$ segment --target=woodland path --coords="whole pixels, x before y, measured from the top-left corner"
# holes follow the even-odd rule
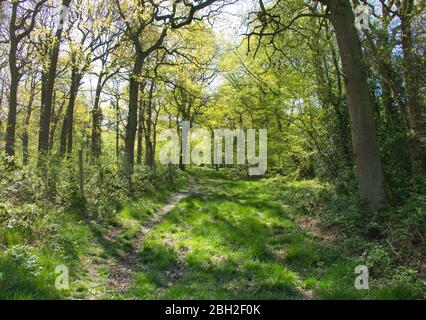
[[[206,170],[192,178],[186,189],[172,195],[168,202],[139,224],[124,249],[117,245],[125,232],[116,227],[105,236],[102,256],[108,258],[98,260],[92,259],[84,266],[87,277],[88,294],[79,296],[83,299],[271,299],[312,299],[316,281],[321,281],[321,269],[317,266],[336,259],[325,243],[315,235],[315,229],[308,230],[299,224],[297,212],[274,199],[274,195],[261,181],[234,178],[224,173]],[[352,279],[348,279],[348,286],[352,286]]]

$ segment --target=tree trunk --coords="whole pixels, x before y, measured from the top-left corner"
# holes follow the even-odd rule
[[[27,111],[25,119],[23,136],[22,137],[22,144],[23,160],[23,164],[24,166],[28,165],[29,161],[29,152],[28,148],[29,142],[29,135],[28,130],[30,123],[32,113],[33,109],[33,105],[35,92],[35,82],[33,78],[31,85],[29,100],[27,108]]]
[[[56,112],[53,108],[52,111],[52,126],[50,131],[49,146],[49,150],[51,150],[53,148],[55,140],[55,136],[59,121],[66,103],[66,100],[63,100],[58,110]]]
[[[144,126],[144,103],[142,99],[140,99],[139,107],[138,128],[138,134],[137,139],[138,137],[137,146],[137,165],[140,166],[142,165],[143,147]]]
[[[373,105],[369,90],[365,66],[363,62],[363,55],[359,37],[354,24],[355,16],[351,7],[350,0],[329,0],[331,17],[335,31],[340,54],[342,61],[342,65],[349,111],[350,116],[354,157],[356,163],[360,195],[364,202],[363,211],[371,213],[383,208],[386,204],[384,186],[384,180],[377,139],[376,129],[373,117],[372,107]]]
[[[7,164],[9,168],[13,168],[15,165],[14,157],[15,155],[15,146],[16,128],[17,106],[17,97],[19,82],[19,75],[18,71],[16,67],[16,53],[13,53],[14,50],[11,49],[11,53],[9,56],[10,78],[9,101],[9,105],[7,121],[6,135],[5,142],[6,142],[5,149],[6,156],[8,157]]]
[[[336,99],[333,103],[333,106],[337,116],[338,122],[338,127],[340,132],[341,138],[341,142],[342,154],[348,167],[353,166],[353,159],[351,153],[350,138],[349,121],[348,112],[344,102],[343,86],[341,76],[341,72],[340,67],[338,62],[338,58],[335,46],[333,42],[331,42],[330,45],[332,56],[333,63],[337,80],[338,92]]]
[[[4,89],[5,85],[5,81],[6,80],[2,79],[2,84],[0,92],[0,112],[2,109],[3,105]],[[2,135],[3,131],[3,123],[1,118],[0,120],[0,136]]]
[[[39,167],[42,167],[44,163],[43,158],[47,153],[49,149],[50,125],[54,86],[56,75],[58,60],[59,52],[61,41],[63,28],[57,28],[55,35],[55,41],[52,48],[50,55],[49,68],[46,75],[45,88],[43,88],[43,97],[41,105],[40,121],[39,126],[39,147],[38,147],[40,155],[39,156]],[[71,0],[63,0],[62,5],[69,7]]]
[[[71,81],[70,96],[66,113],[64,119],[61,133],[60,150],[60,155],[63,156],[67,153],[69,154],[72,152],[73,142],[73,123],[75,103],[78,91],[80,85],[81,77],[77,70],[73,68],[72,72]]]
[[[19,71],[17,65],[17,61],[18,41],[16,37],[16,31],[17,9],[18,3],[13,3],[9,29],[10,40],[9,55],[10,86],[9,91],[9,104],[7,120],[5,143],[6,165],[10,168],[15,168],[15,162],[14,160],[15,154],[16,120],[17,114],[17,98],[19,82]]]
[[[129,176],[133,173],[134,167],[134,157],[135,139],[137,127],[137,115],[138,107],[139,87],[140,83],[139,79],[142,68],[143,62],[143,58],[137,50],[137,54],[131,76],[129,86],[129,104],[128,119],[126,127],[125,148],[124,170]]]
[[[418,175],[426,175],[426,135],[424,113],[423,107],[420,102],[419,89],[417,84],[419,79],[419,67],[413,45],[413,36],[411,26],[411,17],[414,12],[414,0],[406,0],[403,4],[403,12],[400,11],[401,27],[401,33],[403,54],[405,86],[408,109],[408,118],[411,137],[412,151],[412,166],[413,174]]]
[[[96,159],[98,159],[100,155],[100,139],[101,133],[100,128],[102,116],[100,108],[100,98],[102,91],[102,86],[104,74],[103,69],[102,69],[99,75],[96,88],[96,93],[92,115],[92,123],[91,144],[91,148],[92,156]]]
[[[152,107],[153,93],[155,85],[154,82],[151,82],[149,93],[147,107],[146,112],[147,118],[146,116],[145,135],[145,163],[148,167],[153,168],[155,164],[153,150],[153,146],[151,138],[152,132]]]
[[[116,129],[115,142],[115,146],[116,160],[119,161],[120,157],[119,146],[120,128],[120,114],[119,103],[118,99],[117,99],[115,107],[116,117]]]
[[[157,142],[157,130],[159,114],[158,112],[156,115],[155,121],[153,123],[153,138],[152,149],[152,153],[154,157],[153,160],[155,166],[155,158]]]

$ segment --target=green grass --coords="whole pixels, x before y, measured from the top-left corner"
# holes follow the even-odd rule
[[[0,246],[0,299],[61,299],[76,298],[83,299],[87,297],[90,289],[105,290],[109,273],[108,264],[118,254],[127,252],[142,223],[168,200],[171,193],[186,183],[187,177],[181,176],[171,188],[164,188],[155,194],[148,194],[142,199],[124,204],[124,208],[120,211],[110,225],[102,225],[95,222],[85,220],[83,214],[77,212],[48,210],[33,219],[31,227],[26,229],[16,226],[2,230]],[[70,289],[66,290],[56,290],[55,285],[55,268],[59,265],[66,265],[69,270]],[[112,228],[120,228],[120,234],[115,242],[109,243],[103,240],[104,235]],[[88,272],[86,266],[88,261],[99,266],[99,278]]]
[[[303,230],[294,221],[295,216],[302,215],[307,206],[314,206],[321,193],[315,181],[285,183],[279,192],[263,181],[254,179],[233,179],[226,170],[217,171],[205,169],[189,172],[196,177],[196,184],[199,191],[183,200],[168,214],[162,219],[142,242],[138,266],[133,270],[134,280],[125,292],[113,292],[100,297],[110,299],[346,299],[384,299],[419,298],[424,294],[419,287],[395,285],[393,281],[387,286],[373,278],[370,282],[370,290],[357,290],[354,286],[355,276],[354,269],[360,262],[358,255],[347,251],[346,246],[341,243],[325,244]],[[167,202],[173,190],[165,190],[130,203],[116,215],[115,224],[105,229],[95,224],[83,222],[77,214],[63,215],[59,226],[62,235],[58,242],[59,252],[55,251],[51,244],[29,250],[37,257],[36,274],[26,266],[27,256],[20,259],[12,259],[11,254],[0,254],[0,299],[36,299],[87,298],[94,289],[100,292],[108,290],[109,263],[120,256],[125,256],[131,249],[141,227],[149,220],[153,213]],[[54,267],[59,264],[68,264],[71,272],[71,290],[58,292],[54,287]],[[114,242],[106,241],[103,236],[111,228],[119,228],[120,232]],[[86,260],[98,266],[98,276],[88,273],[83,266]],[[351,239],[345,239],[345,243],[355,240]],[[20,242],[19,235],[14,241]]]
[[[272,199],[272,194],[257,181],[233,181],[221,172],[206,171],[198,174],[198,184],[204,193],[191,196],[179,204],[143,242],[140,259],[143,270],[137,271],[135,284],[119,298],[160,299],[299,299],[308,298],[310,289],[319,290],[320,295],[315,297],[340,298],[359,298],[364,295],[353,287],[355,262],[342,259],[337,251],[324,247],[297,227],[288,217],[288,209]]]
[[[69,213],[48,212],[45,217],[49,219],[49,223],[43,222],[49,225],[50,230],[36,229],[40,234],[32,236],[37,239],[31,246],[23,235],[14,237],[12,242],[9,236],[8,247],[0,255],[0,271],[2,275],[0,279],[0,299],[57,299],[64,298],[70,295],[71,290],[57,290],[54,285],[56,276],[55,269],[57,265],[66,265],[69,270],[70,281],[75,277],[75,271],[79,269],[80,259],[90,251],[90,240],[93,236],[93,232],[88,225],[83,224],[78,214]]]

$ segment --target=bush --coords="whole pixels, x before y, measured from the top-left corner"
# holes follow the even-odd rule
[[[46,189],[42,178],[34,171],[26,168],[9,172],[2,172],[0,175],[0,201],[7,201],[11,203],[17,203],[28,202],[33,203],[43,201],[46,194]]]

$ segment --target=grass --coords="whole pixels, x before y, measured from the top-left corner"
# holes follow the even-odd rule
[[[28,257],[13,260],[9,254],[0,254],[0,269],[3,275],[0,279],[0,299],[32,299],[87,298],[92,290],[108,293],[99,297],[110,299],[322,299],[375,299],[420,298],[424,292],[409,286],[394,285],[384,286],[371,281],[370,290],[357,290],[354,286],[355,276],[354,269],[361,262],[356,254],[350,254],[341,243],[323,243],[296,224],[295,217],[303,215],[303,204],[316,201],[320,192],[315,182],[293,182],[283,185],[279,194],[267,183],[257,180],[232,179],[227,171],[217,171],[205,169],[191,172],[196,178],[197,192],[180,202],[142,241],[138,265],[132,269],[134,280],[124,292],[111,291],[108,282],[110,261],[129,252],[137,238],[141,226],[147,223],[152,215],[167,202],[172,190],[157,193],[132,202],[117,214],[115,225],[110,227],[120,231],[113,242],[104,240],[106,229],[82,222],[77,214],[65,216],[59,227],[66,241],[59,244],[62,249],[62,256],[47,246],[33,250],[38,259],[36,265],[39,272],[33,273],[27,265]],[[71,270],[72,285],[69,291],[58,291],[53,287],[54,277],[51,271],[57,264],[64,264],[64,257]],[[88,273],[83,264],[89,261],[98,267],[97,274]]]
[[[343,259],[337,250],[323,246],[296,226],[289,216],[291,209],[284,207],[278,202],[272,199],[270,192],[257,181],[232,181],[225,175],[208,171],[198,175],[197,183],[203,192],[192,196],[181,202],[143,242],[140,260],[144,268],[136,273],[136,282],[129,290],[117,297],[122,298],[155,299],[305,299],[311,297],[311,290],[315,292],[315,298],[365,298],[367,294],[354,289],[354,276],[355,261]]]
[[[57,265],[66,265],[69,269],[69,273],[71,280],[75,275],[75,270],[78,270],[81,257],[88,254],[90,246],[89,243],[93,233],[89,227],[81,222],[79,215],[72,213],[56,213],[50,212],[46,215],[54,218],[57,224],[53,224],[50,220],[51,233],[47,234],[37,235],[41,238],[31,245],[22,235],[14,237],[13,242],[9,239],[9,247],[0,254],[0,271],[2,275],[0,281],[0,299],[57,299],[69,296],[71,290],[57,290],[54,285],[56,276],[55,269]],[[53,229],[59,229],[60,233],[55,233]],[[41,236],[48,238],[42,241]]]
[[[104,225],[91,221],[85,220],[82,213],[66,210],[61,211],[49,210],[32,219],[31,227],[24,229],[20,225],[1,230],[0,245],[0,299],[66,299],[73,298],[84,299],[90,294],[90,290],[102,291],[107,289],[107,279],[109,274],[108,263],[121,252],[125,252],[130,245],[140,226],[146,219],[166,202],[172,192],[186,184],[186,176],[180,176],[173,186],[164,188],[153,194],[148,194],[142,199],[123,204],[124,208],[118,212],[111,225]],[[56,290],[55,285],[55,279],[59,274],[54,273],[57,265],[64,265],[68,267],[70,286],[69,290]],[[106,243],[102,237],[112,228],[117,228],[121,231],[115,243]],[[87,266],[89,261],[98,265],[98,274],[88,273]]]

